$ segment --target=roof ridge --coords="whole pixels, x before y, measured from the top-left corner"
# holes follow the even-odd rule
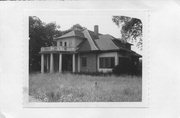
[[[98,50],[100,50],[100,49],[95,40],[91,37],[91,38],[93,41]],[[89,34],[89,31],[88,32]],[[91,35],[90,34],[90,36],[91,36]]]
[[[85,37],[86,39],[87,37],[87,39],[90,44],[91,48],[93,48],[94,46],[95,50],[99,50],[99,49],[96,45],[89,32],[86,28],[83,32]]]

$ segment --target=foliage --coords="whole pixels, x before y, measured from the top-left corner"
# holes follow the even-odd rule
[[[36,71],[40,70],[40,53],[39,55],[40,49],[41,47],[52,46],[57,42],[53,41],[53,37],[56,36],[61,36],[62,34],[63,33],[59,30],[60,26],[56,25],[56,23],[49,23],[47,24],[41,21],[38,17],[34,16],[30,16],[29,19],[29,71]]]
[[[79,24],[76,24],[74,25],[69,29],[73,30],[78,29],[79,30],[83,30],[85,28],[83,27]]]
[[[142,75],[142,62],[140,61],[139,63],[135,64],[133,62],[129,61],[125,62],[123,62],[123,63],[114,67],[112,71],[113,71],[113,74],[118,75],[126,74],[131,75],[143,76]]]
[[[62,32],[62,34],[65,34],[72,31],[73,30],[83,30],[85,28],[83,27],[79,24],[76,24],[74,25],[70,28],[69,29]]]
[[[141,51],[142,49],[142,23],[140,19],[128,17],[126,16],[114,16],[113,15],[112,20],[117,26],[122,28],[121,31],[122,36],[127,42],[127,40],[136,41],[137,43],[136,47],[137,46]]]

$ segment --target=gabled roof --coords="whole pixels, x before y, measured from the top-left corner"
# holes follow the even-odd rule
[[[69,37],[80,37],[84,38],[84,33],[83,35],[82,31],[78,30],[73,30],[59,37],[58,37],[54,39],[61,39]]]

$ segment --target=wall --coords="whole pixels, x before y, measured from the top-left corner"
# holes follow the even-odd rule
[[[96,54],[92,54],[88,53],[89,54],[81,54],[80,57],[80,71],[83,72],[96,72],[97,70],[97,58]],[[86,57],[87,63],[86,67],[83,67],[81,64],[81,57]]]

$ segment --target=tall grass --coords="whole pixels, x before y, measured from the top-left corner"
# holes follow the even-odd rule
[[[44,74],[39,74],[35,73],[37,74],[30,74],[29,79],[29,96],[34,99],[30,99],[30,102],[36,101],[47,102],[136,102],[141,101],[142,95],[142,81],[141,77],[131,76],[115,76],[111,75],[107,76],[100,76],[82,75],[66,73],[60,74],[62,73]]]

